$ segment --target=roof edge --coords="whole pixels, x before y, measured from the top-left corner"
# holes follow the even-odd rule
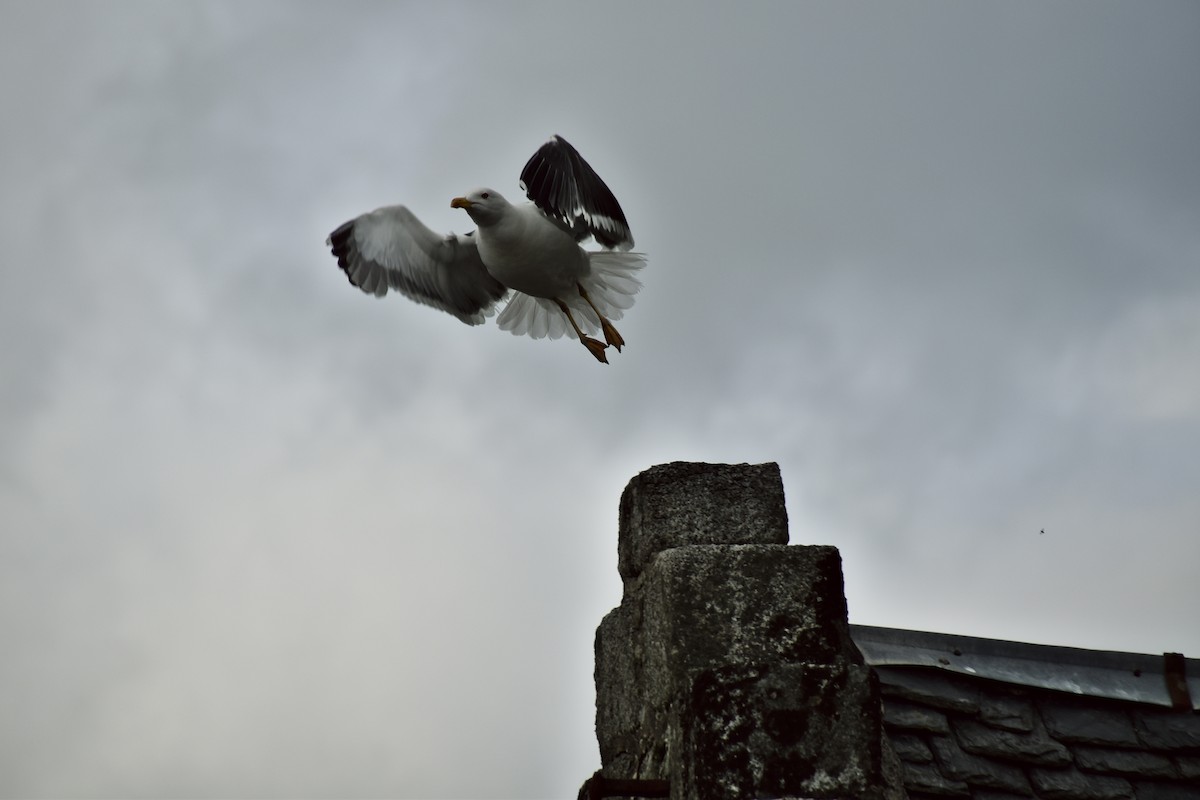
[[[1200,710],[1200,659],[1185,658],[1178,654],[1153,655],[1023,643],[949,634],[905,630],[852,624],[850,628],[851,637],[862,653],[867,664],[873,667],[900,666],[931,668],[1018,685],[1048,689],[1083,696],[1107,698],[1189,710]]]

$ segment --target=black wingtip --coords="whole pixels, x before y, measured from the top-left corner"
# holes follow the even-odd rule
[[[342,224],[327,236],[327,244],[331,247],[331,251],[335,256],[348,249],[350,244],[350,238],[354,229],[355,219]]]
[[[327,242],[331,249],[331,253],[336,257],[339,268],[345,273],[351,284],[355,285],[349,269],[349,263],[352,247],[352,236],[356,220],[351,220],[341,225],[329,234]]]
[[[604,247],[629,249],[634,242],[623,210],[610,189],[574,146],[560,135],[555,134],[531,156],[521,173],[520,182],[528,198],[546,214],[574,227],[581,216],[584,220],[586,230]]]

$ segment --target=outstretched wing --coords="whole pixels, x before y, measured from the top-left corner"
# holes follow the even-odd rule
[[[508,289],[488,273],[481,260],[473,237],[450,234],[443,237],[429,229],[402,204],[380,208],[345,223],[331,233],[326,242],[351,283],[367,293],[382,297],[391,288],[418,302],[446,311],[466,323],[476,325],[483,322]]]
[[[591,235],[604,247],[629,250],[634,244],[630,229],[620,205],[608,187],[573,146],[556,134],[532,156],[521,172],[520,183],[527,196],[543,213],[570,228],[578,240]]]

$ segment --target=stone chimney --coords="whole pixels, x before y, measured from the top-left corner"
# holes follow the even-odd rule
[[[596,636],[597,733],[603,766],[580,796],[637,795],[628,779],[651,781],[642,796],[662,796],[668,785],[672,800],[721,800],[725,798],[903,798],[898,764],[883,733],[877,681],[850,640],[839,552],[830,546],[790,546],[779,465],[716,465],[679,462],[653,467],[632,479],[621,497],[619,531],[619,571],[624,581],[623,602],[603,619]]]

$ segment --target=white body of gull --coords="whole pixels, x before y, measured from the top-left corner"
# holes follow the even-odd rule
[[[464,209],[479,228],[467,235],[439,235],[427,228],[403,204],[379,208],[339,226],[326,240],[352,284],[379,297],[394,289],[416,301],[444,310],[469,324],[478,325],[494,312],[497,303],[508,295],[508,301],[496,321],[501,329],[535,338],[575,335],[598,360],[607,364],[606,347],[621,349],[625,342],[611,322],[631,306],[641,285],[635,274],[646,264],[644,254],[629,252],[634,240],[620,205],[602,180],[567,141],[555,135],[533,155],[522,171],[520,184],[532,204],[512,205],[494,189],[480,188],[452,200],[450,206]],[[587,251],[579,244],[590,236],[605,250]],[[587,335],[602,332],[604,343]]]

